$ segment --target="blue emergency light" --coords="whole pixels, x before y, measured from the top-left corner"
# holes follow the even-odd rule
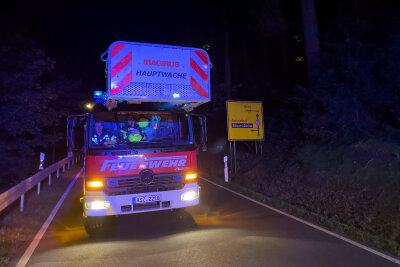
[[[93,95],[94,101],[92,102],[97,103],[106,103],[107,99],[107,94],[105,92],[99,91],[94,91],[94,94]]]

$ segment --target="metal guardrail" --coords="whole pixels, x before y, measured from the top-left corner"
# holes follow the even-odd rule
[[[74,166],[74,162],[78,162],[84,156],[81,154],[80,154],[65,158],[55,163],[43,170],[22,181],[18,184],[11,188],[7,191],[0,194],[0,212],[6,208],[12,203],[20,197],[20,211],[23,212],[24,200],[24,194],[35,186],[37,186],[37,193],[40,194],[40,183],[47,178],[49,179],[49,186],[51,183],[52,174],[55,173],[57,178],[59,177],[59,173],[61,168],[64,173],[66,165],[69,170],[71,165]]]

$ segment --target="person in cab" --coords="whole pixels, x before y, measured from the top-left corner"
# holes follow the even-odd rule
[[[127,123],[124,127],[121,128],[119,134],[120,140],[124,143],[129,143],[141,141],[143,137],[142,136],[140,132],[137,128],[137,126],[135,120],[133,116],[128,116]]]
[[[104,132],[103,122],[101,121],[96,121],[94,124],[94,129],[93,134],[91,138],[91,142],[96,145],[112,145],[116,143],[116,136],[112,134],[105,131]]]

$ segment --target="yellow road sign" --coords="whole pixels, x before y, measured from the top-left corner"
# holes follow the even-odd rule
[[[250,101],[227,101],[227,112],[228,134],[228,140],[232,141],[235,140],[264,140],[264,128],[262,110],[262,102]]]

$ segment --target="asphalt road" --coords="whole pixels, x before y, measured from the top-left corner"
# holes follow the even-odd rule
[[[82,179],[79,179],[62,206],[29,261],[27,266],[319,266],[399,266],[394,263],[320,231],[233,194],[203,180],[199,182],[202,189],[200,202],[198,206],[188,208],[181,212],[164,211],[122,216],[117,219],[115,232],[111,237],[93,240],[88,237],[82,225],[82,211],[79,200],[82,190]]]

